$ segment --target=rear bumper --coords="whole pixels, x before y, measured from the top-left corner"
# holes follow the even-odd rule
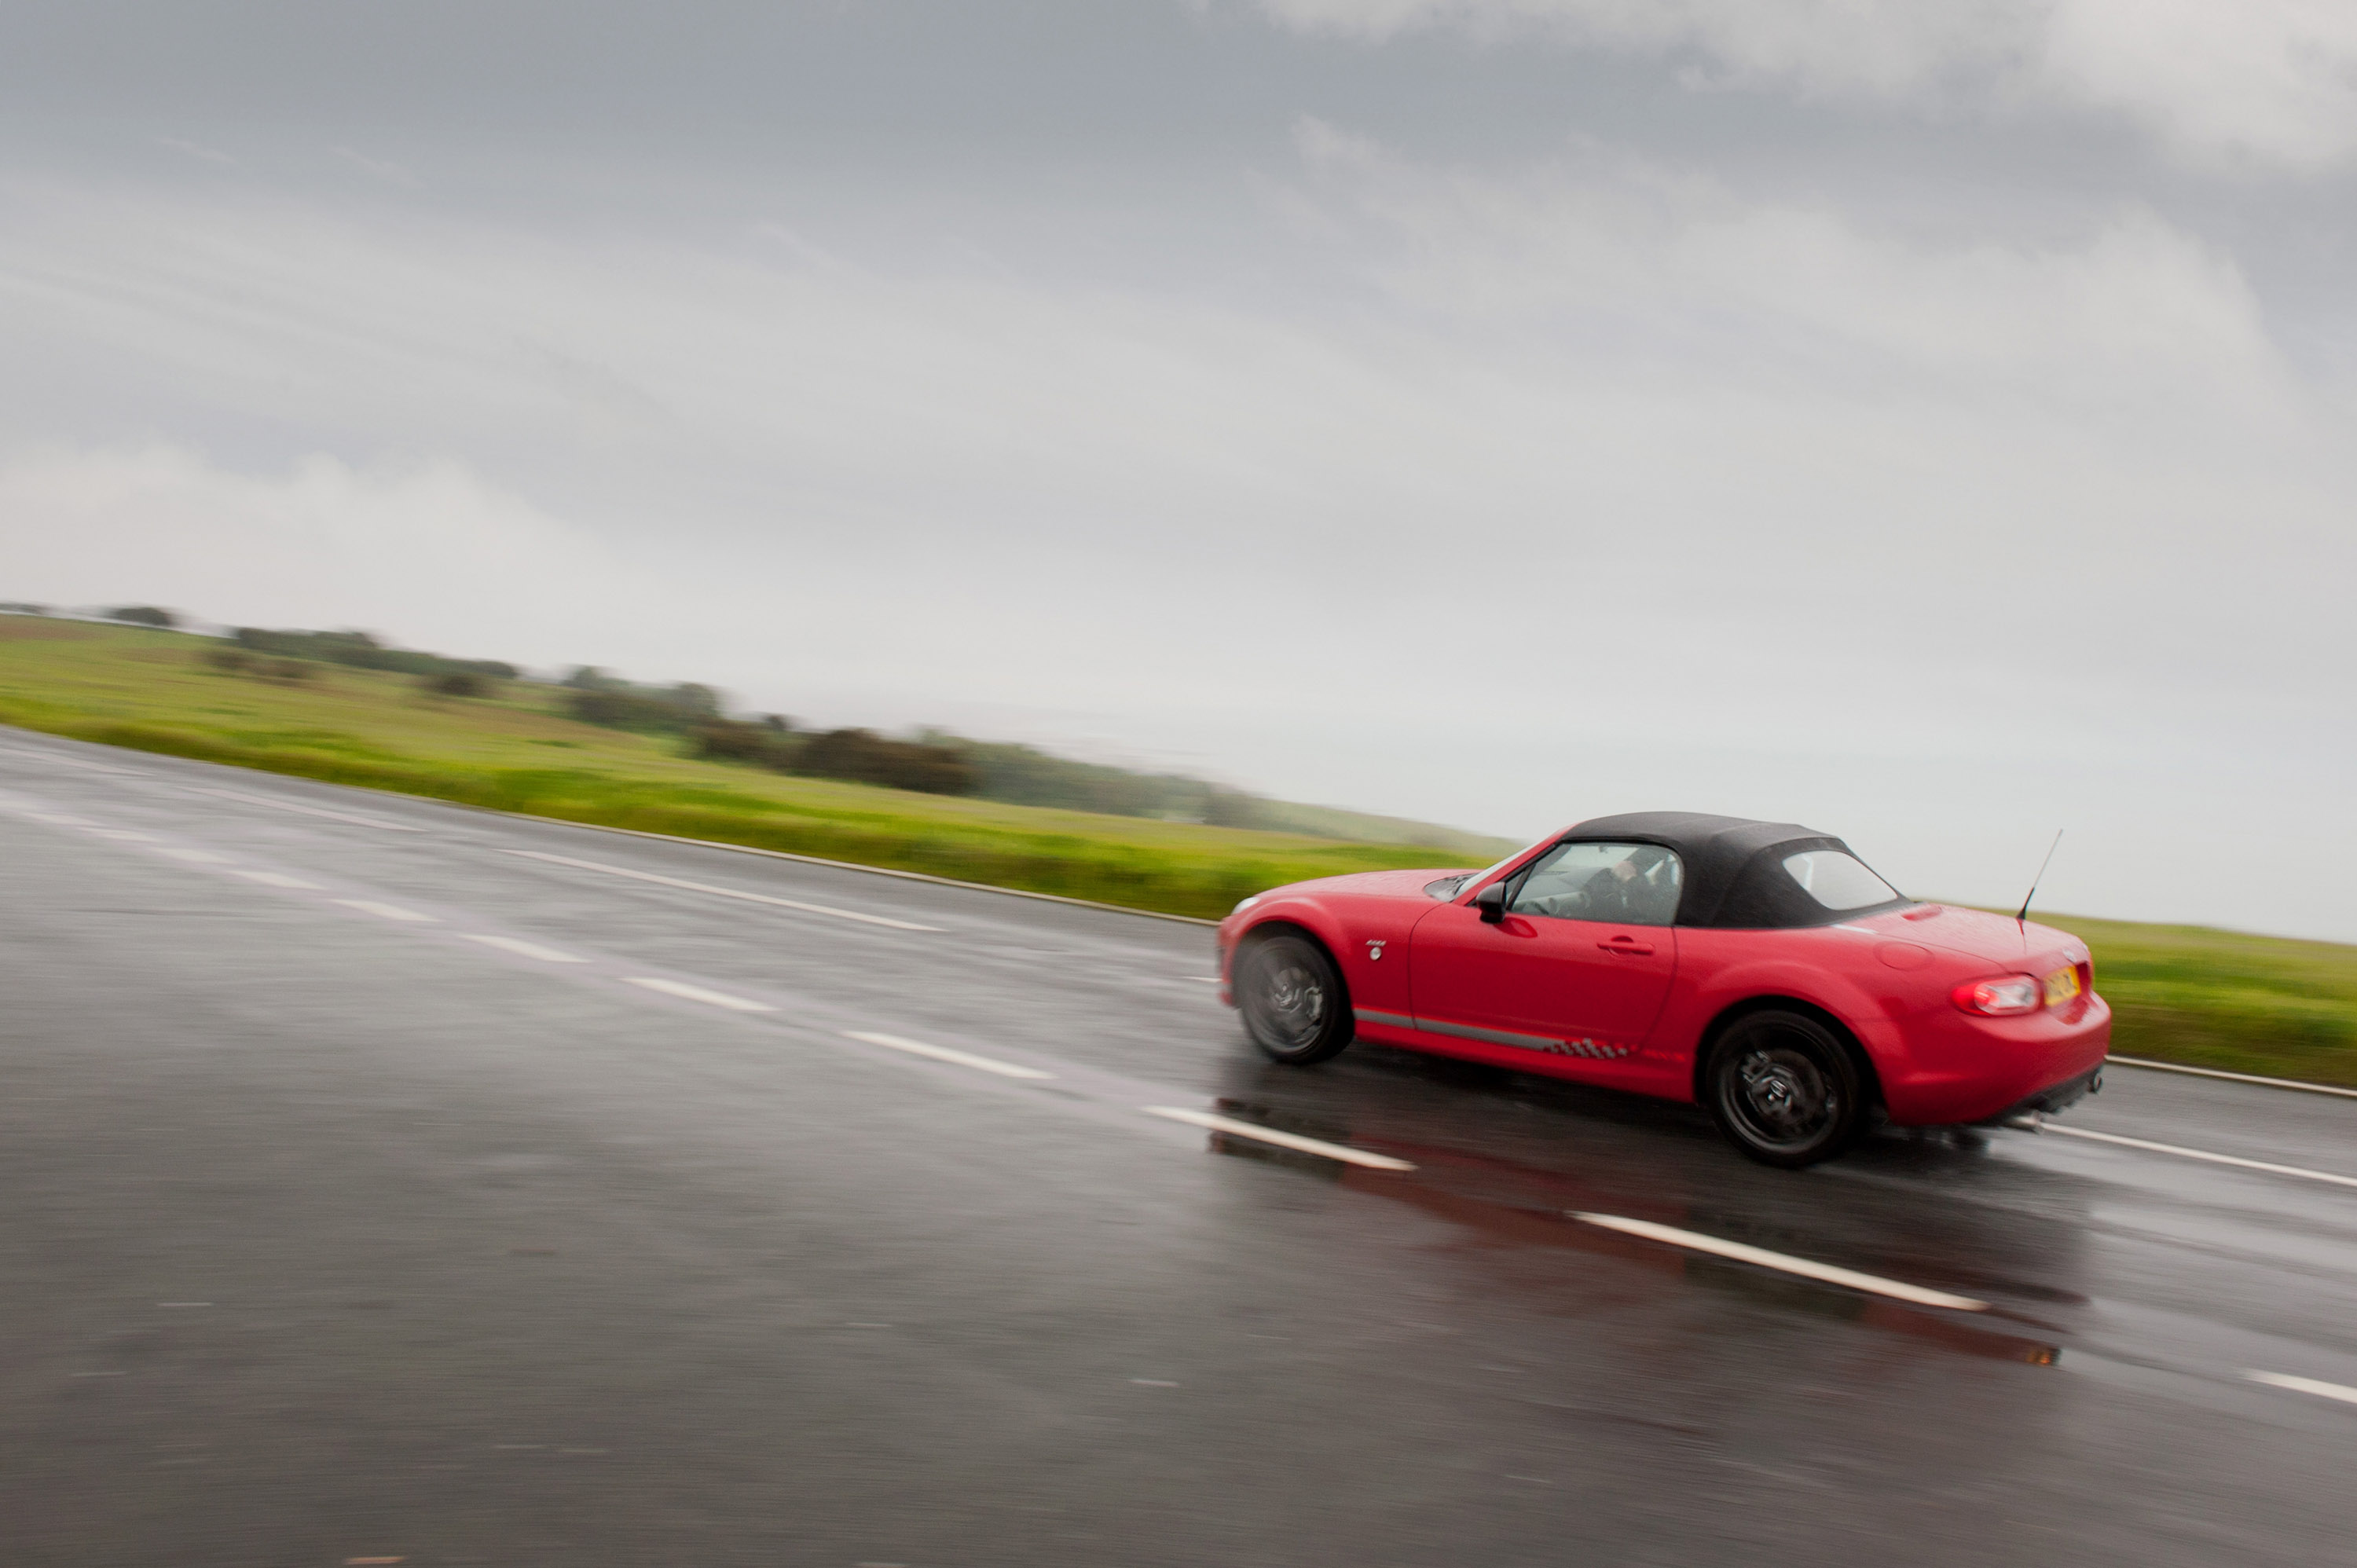
[[[2103,1068],[2099,1067],[2028,1097],[1986,1121],[1984,1124],[1999,1123],[2025,1115],[2055,1113],[2069,1108],[2086,1097],[2101,1092]]]
[[[2057,1111],[2093,1091],[2108,1052],[2112,1015],[2100,997],[2090,995],[2069,1008],[2011,1020],[1974,1018],[1952,1009],[1930,1011],[1906,1021],[1894,1051],[1872,1050],[1890,1121],[1900,1125],[1977,1124],[2032,1110]]]

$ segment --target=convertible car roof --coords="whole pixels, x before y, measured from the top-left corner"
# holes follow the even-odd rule
[[[1778,875],[1783,857],[1810,849],[1830,849],[1853,854],[1842,840],[1804,826],[1700,813],[1666,811],[1621,814],[1581,822],[1564,835],[1566,840],[1631,842],[1660,844],[1676,851],[1684,864],[1683,890],[1675,923],[1682,926],[1760,929],[1821,925],[1848,916],[1828,912],[1790,877]]]

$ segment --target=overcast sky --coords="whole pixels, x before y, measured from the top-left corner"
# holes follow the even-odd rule
[[[0,598],[173,605],[227,623],[367,628],[448,653],[705,682],[809,723],[941,724],[1103,758],[1182,767],[1263,791],[1530,837],[1583,815],[1657,806],[1796,819],[1846,836],[1910,893],[2013,902],[2058,825],[2071,829],[2041,905],[2357,940],[2357,8],[2341,0],[1253,0],[644,5],[15,0],[0,15]]]

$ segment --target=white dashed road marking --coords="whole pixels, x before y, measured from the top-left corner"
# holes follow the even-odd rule
[[[435,923],[434,917],[407,909],[398,906],[371,900],[345,898],[334,900],[337,904],[382,918],[404,922]]]
[[[319,886],[298,877],[271,871],[237,868],[232,870],[232,875],[266,886],[292,889],[314,891],[322,890]]]
[[[1305,1137],[1211,1113],[1170,1107],[1141,1107],[1146,1113],[1372,1169],[1398,1172],[1416,1169],[1411,1163],[1347,1146]]]
[[[158,852],[167,856],[194,864],[220,865],[228,863],[231,857],[208,850],[185,846],[166,845],[159,848]]]
[[[1015,1079],[1049,1079],[1055,1074],[952,1048],[923,1043],[888,1034],[845,1030],[845,1036],[854,1040]]]
[[[788,908],[898,929],[926,932],[939,931],[942,928],[711,885],[541,852],[510,849],[501,853],[713,896]]]
[[[736,996],[685,983],[655,977],[627,977],[625,983],[679,998],[744,1013],[770,1013],[779,1010],[770,1004]]]
[[[153,835],[133,830],[114,828],[97,828],[92,831],[95,836],[119,841],[154,843]]]
[[[2018,1123],[2025,1130],[2073,1137],[2198,1161],[2357,1188],[2357,1177],[2224,1155],[2121,1135],[2048,1122]]]
[[[2253,1369],[2245,1371],[2245,1377],[2251,1380],[2270,1386],[2357,1405],[2357,1388],[2280,1373]]]
[[[464,933],[468,940],[528,958],[554,963],[581,963],[590,961],[584,958],[520,939],[483,933]]]
[[[187,792],[229,800],[359,825],[393,832],[424,832],[422,828],[394,822],[367,815],[334,811],[280,800],[228,790],[189,786]]]
[[[37,811],[25,813],[33,820],[53,825],[81,827],[93,827],[98,825],[87,819],[69,814]]]
[[[1603,1214],[1569,1211],[1571,1218],[1605,1229],[1868,1293],[1926,1305],[1961,1311],[1986,1311],[1990,1304],[1972,1298],[1932,1290],[1647,1221]]]

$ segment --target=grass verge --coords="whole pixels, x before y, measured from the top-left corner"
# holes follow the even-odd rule
[[[1286,881],[1356,871],[1468,863],[1446,850],[1131,818],[914,793],[777,774],[759,768],[680,757],[675,741],[582,725],[556,711],[557,693],[523,682],[503,682],[488,701],[432,696],[406,676],[311,663],[296,681],[220,671],[202,660],[210,641],[167,632],[0,616],[0,723],[99,743],[557,819],[711,840],[1177,914],[1216,918],[1244,896]]]
[[[2097,989],[2115,1011],[2114,1047],[2121,1055],[2357,1088],[2357,947],[2239,933],[2198,927],[2151,925],[2055,915],[2040,917],[2046,923],[2072,931],[2087,941],[2095,966]]]

